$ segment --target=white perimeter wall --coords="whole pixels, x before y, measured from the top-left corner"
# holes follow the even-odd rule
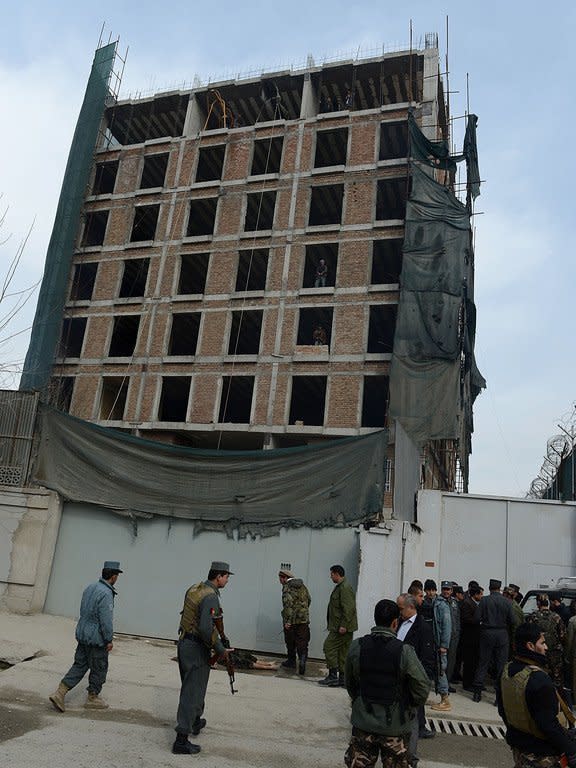
[[[360,632],[366,632],[372,624],[374,603],[383,598],[395,599],[400,592],[406,590],[413,578],[435,579],[439,588],[441,579],[453,580],[466,586],[469,580],[475,579],[487,589],[490,577],[518,584],[523,592],[529,589],[550,586],[560,576],[576,576],[576,503],[451,494],[434,491],[419,491],[416,525],[391,519],[380,528],[363,531],[360,536],[361,559],[358,584],[358,601]]]
[[[61,504],[57,494],[43,490],[29,490],[0,488],[0,608],[17,613],[41,612],[45,599],[53,560],[61,514]]]

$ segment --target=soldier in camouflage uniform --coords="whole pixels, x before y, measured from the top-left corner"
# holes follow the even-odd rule
[[[290,570],[282,569],[279,572],[279,580],[282,585],[282,616],[285,641],[287,649],[287,658],[280,666],[290,669],[296,668],[296,655],[298,655],[298,673],[304,676],[306,667],[310,637],[309,618],[309,608],[311,601],[309,592],[302,579],[296,578]]]
[[[512,609],[512,625],[508,628],[509,632],[509,658],[512,658],[514,652],[513,641],[514,635],[516,630],[525,620],[524,614],[520,606],[514,598],[514,594],[510,587],[505,587],[502,593],[510,602]]]
[[[513,752],[514,768],[558,768],[565,766],[576,768],[576,744],[567,728],[574,723],[573,715],[558,695],[553,682],[546,671],[546,643],[544,635],[536,622],[524,622],[515,632],[515,657],[505,667],[500,680],[497,684],[497,701],[499,712],[507,727],[506,739]]]
[[[547,594],[538,594],[537,599],[537,610],[527,617],[527,621],[536,624],[544,634],[547,647],[546,659],[549,673],[558,690],[562,690],[564,686],[563,675],[564,648],[566,641],[566,628],[559,615],[551,611]]]
[[[412,646],[397,639],[396,634],[400,612],[396,603],[390,600],[381,600],[375,607],[374,615],[375,625],[370,634],[353,641],[346,660],[345,675],[346,687],[352,700],[351,720],[352,726],[352,735],[345,757],[345,764],[350,768],[368,768],[375,765],[380,755],[384,768],[409,768],[409,754],[407,746],[416,717],[417,708],[425,703],[430,689],[430,681]]]

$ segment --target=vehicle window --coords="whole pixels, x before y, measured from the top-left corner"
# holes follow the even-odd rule
[[[531,595],[527,597],[527,598],[522,608],[525,615],[527,615],[531,613],[537,609],[536,595]]]

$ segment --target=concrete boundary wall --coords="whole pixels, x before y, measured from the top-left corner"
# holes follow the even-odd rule
[[[0,609],[23,614],[43,611],[53,560],[61,516],[62,504],[57,494],[51,491],[34,489],[11,489],[3,486],[0,490]]]

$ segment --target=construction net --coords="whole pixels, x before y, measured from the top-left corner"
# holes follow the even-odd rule
[[[460,439],[472,431],[472,402],[485,383],[474,362],[475,310],[472,299],[473,277],[473,259],[469,207],[458,200],[450,188],[436,181],[430,168],[453,169],[445,142],[432,142],[423,135],[412,115],[409,124],[411,155],[411,188],[406,211],[400,296],[390,376],[390,415],[400,423],[417,446],[436,439]],[[475,147],[475,115],[469,123],[465,148]],[[472,178],[477,178],[477,161],[471,156]],[[472,196],[479,192],[474,185]]]
[[[324,442],[312,446],[260,451],[214,451],[172,446],[140,438],[81,420],[42,405],[39,411],[39,440],[33,475],[35,481],[59,493],[67,500],[96,504],[130,515],[158,515],[193,520],[195,531],[214,530],[238,531],[239,536],[276,534],[281,527],[309,526],[317,528],[358,524],[380,513],[382,506],[387,431],[383,430],[365,436]]]
[[[95,147],[109,89],[109,85],[115,59],[117,42],[113,42],[96,50],[94,60],[72,142],[67,163],[51,237],[47,251],[44,273],[39,295],[30,342],[25,361],[20,386],[20,390],[46,391],[59,338],[71,266],[83,202],[90,175]]]

